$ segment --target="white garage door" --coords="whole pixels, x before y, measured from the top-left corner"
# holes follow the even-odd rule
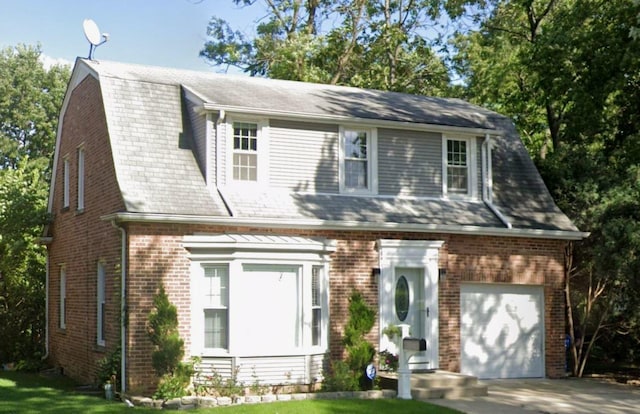
[[[502,284],[461,284],[461,372],[483,378],[511,378],[544,377],[543,346],[544,342],[543,311],[544,307],[543,290],[541,286],[508,285]]]

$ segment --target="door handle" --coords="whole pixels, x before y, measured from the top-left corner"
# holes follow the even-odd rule
[[[429,307],[426,307],[426,315],[428,318],[430,314],[430,310]]]

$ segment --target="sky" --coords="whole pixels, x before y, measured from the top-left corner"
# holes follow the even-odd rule
[[[88,58],[90,45],[83,32],[83,20],[92,19],[103,33],[109,33],[109,40],[94,50],[94,59],[207,71],[222,71],[222,68],[215,68],[198,56],[206,40],[207,25],[212,16],[222,17],[234,28],[252,36],[257,21],[264,16],[264,12],[257,6],[241,8],[231,0],[0,0],[0,48],[12,47],[21,43],[29,45],[40,45],[45,63],[56,62],[73,64],[77,57]]]

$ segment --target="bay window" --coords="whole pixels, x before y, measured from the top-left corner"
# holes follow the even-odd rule
[[[300,355],[322,352],[327,348],[328,298],[326,275],[328,256],[336,247],[331,242],[293,237],[281,237],[226,235],[211,236],[185,236],[185,247],[191,251],[192,259],[192,355],[207,356],[222,356],[226,355],[246,357]]]

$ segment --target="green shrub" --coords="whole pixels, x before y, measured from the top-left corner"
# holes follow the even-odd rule
[[[157,389],[153,396],[156,399],[167,400],[169,399],[182,397],[188,394],[186,390],[191,381],[191,378],[194,374],[194,362],[193,360],[189,362],[182,362],[178,363],[173,372],[162,375],[159,381]]]
[[[184,341],[180,338],[178,328],[177,308],[169,300],[169,299],[162,285],[153,299],[154,307],[148,318],[148,333],[154,347],[151,357],[154,369],[160,378],[157,390],[153,397],[165,400],[186,395],[186,389],[194,372],[194,360],[188,363],[180,362],[184,356]]]
[[[178,327],[177,308],[170,302],[163,286],[160,286],[159,292],[153,297],[154,308],[149,317],[148,333],[151,340],[155,347],[152,353],[152,364],[159,377],[165,374],[172,374],[184,356],[184,341],[179,337]]]
[[[98,361],[98,367],[96,371],[96,375],[99,385],[106,383],[108,381],[112,383],[114,390],[117,389],[117,382],[120,378],[121,372],[121,350],[118,346],[113,352]]]
[[[365,339],[365,335],[370,332],[375,323],[376,312],[366,302],[360,292],[354,290],[349,299],[349,318],[345,327],[345,333],[342,340],[347,354],[346,361],[336,361],[332,366],[329,375],[325,375],[323,389],[330,390],[356,390],[369,388],[371,383],[365,376],[365,368],[373,359],[375,355],[375,347]]]

